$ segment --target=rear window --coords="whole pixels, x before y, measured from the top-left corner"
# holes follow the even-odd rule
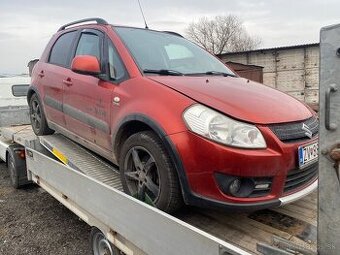
[[[74,40],[77,33],[77,31],[71,31],[60,36],[53,46],[50,54],[49,63],[65,67],[68,67],[70,62],[72,45]]]

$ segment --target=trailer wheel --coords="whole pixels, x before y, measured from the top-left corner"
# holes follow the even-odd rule
[[[121,254],[119,250],[110,243],[102,232],[98,229],[94,227],[93,227],[90,234],[90,242],[92,253],[94,255],[119,255]]]
[[[18,189],[23,185],[20,185],[19,178],[18,168],[14,153],[14,152],[10,150],[7,157],[8,169],[9,175],[11,182],[12,187],[16,189]]]
[[[13,144],[8,147],[7,152],[6,160],[7,164],[7,168],[10,176],[10,181],[13,188],[18,189],[26,185],[31,183],[31,181],[28,181],[27,176],[27,172],[25,154],[25,149],[21,145],[15,144]]]
[[[10,153],[12,152],[8,153],[8,157],[7,159],[8,165],[8,169],[10,177],[11,184],[13,188],[18,189],[20,188],[19,181],[19,176],[18,174],[16,165],[14,157],[12,153]]]

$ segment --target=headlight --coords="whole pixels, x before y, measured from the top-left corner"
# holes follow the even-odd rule
[[[202,105],[197,104],[188,108],[184,113],[184,119],[191,131],[215,141],[223,144],[237,147],[246,148],[266,148],[266,143],[261,133],[256,126],[234,120],[211,109]]]

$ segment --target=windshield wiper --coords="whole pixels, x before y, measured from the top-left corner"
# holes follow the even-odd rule
[[[209,75],[221,75],[225,77],[232,76],[230,77],[235,77],[235,75],[233,74],[228,73],[224,72],[214,71],[209,71],[204,74]]]
[[[199,75],[207,75],[211,76],[216,75],[217,77],[217,75],[226,77],[230,76],[231,77],[236,77],[236,75],[230,73],[215,71],[208,71],[204,73],[191,73],[186,75],[194,75],[192,76]]]
[[[180,72],[173,70],[161,69],[159,70],[145,69],[142,71],[145,73],[157,74],[162,75],[168,75],[179,76],[183,76],[184,74]]]

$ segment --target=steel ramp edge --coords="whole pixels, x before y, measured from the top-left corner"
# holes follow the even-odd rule
[[[62,162],[66,165],[91,177],[105,184],[121,191],[123,190],[118,169],[101,159],[93,153],[84,148],[60,134],[53,134],[55,135],[44,136],[40,136],[39,140],[42,145]]]

